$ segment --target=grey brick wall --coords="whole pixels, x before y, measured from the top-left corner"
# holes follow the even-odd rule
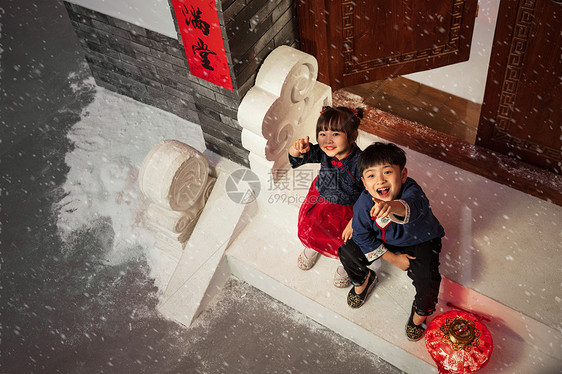
[[[243,97],[246,92],[253,86],[258,68],[272,50],[281,45],[288,45],[298,48],[298,33],[295,0],[235,0],[233,1],[223,1],[223,12],[226,23],[226,32],[230,47],[239,94]]]
[[[267,55],[277,46],[286,45],[298,46],[298,34],[294,0],[218,0],[217,4],[234,90],[230,91],[191,75],[188,66],[176,20],[177,40],[107,15],[73,4],[65,2],[65,6],[84,51],[94,77],[98,85],[145,103],[173,113],[202,127],[206,145],[211,150],[238,163],[248,166],[248,153],[241,145],[241,128],[237,121],[237,109],[245,93],[253,86],[257,70]]]

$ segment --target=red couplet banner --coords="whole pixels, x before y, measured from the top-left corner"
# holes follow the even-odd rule
[[[186,54],[191,74],[198,77],[227,89],[232,90],[233,88],[217,12],[215,2],[215,0],[172,0],[175,13]]]

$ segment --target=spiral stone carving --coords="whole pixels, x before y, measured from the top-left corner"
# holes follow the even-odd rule
[[[154,146],[145,157],[141,166],[139,174],[139,180],[141,191],[154,203],[162,207],[176,211],[184,211],[194,204],[202,194],[207,181],[209,170],[208,162],[201,153],[188,145],[175,140],[164,140]]]
[[[201,156],[196,156],[186,160],[178,169],[175,174],[169,189],[169,202],[172,210],[179,211],[185,211],[198,203],[205,189],[208,176],[209,168],[206,160]]]
[[[251,152],[249,157],[251,169],[265,179],[273,175],[275,182],[283,175],[277,171],[289,168],[287,153],[289,147],[295,139],[314,133],[314,127],[322,106],[331,104],[331,90],[328,86],[316,81],[318,70],[317,62],[314,57],[303,52],[287,46],[280,46],[270,53],[257,74],[255,86],[250,89],[240,104],[238,111],[238,120],[242,128],[242,145]]]
[[[139,170],[139,183],[142,193],[151,201],[146,213],[147,222],[157,233],[157,247],[179,259],[183,247],[194,227],[214,184],[215,179],[209,176],[210,169],[207,161],[201,153],[188,145],[175,140],[164,140],[154,146],[145,157]]]

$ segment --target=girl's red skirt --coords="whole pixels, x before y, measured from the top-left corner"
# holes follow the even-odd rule
[[[316,188],[316,179],[314,179],[305,200],[300,208],[298,218],[298,236],[304,246],[315,250],[325,256],[338,259],[338,248],[344,243],[341,237],[344,229],[353,216],[353,205],[342,205],[329,202],[320,196]]]

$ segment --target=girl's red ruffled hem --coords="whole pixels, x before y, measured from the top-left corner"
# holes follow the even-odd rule
[[[327,257],[338,259],[338,249],[344,243],[341,238],[343,231],[353,216],[353,207],[350,205],[342,205],[329,202],[321,197],[316,188],[316,178],[312,183],[306,198],[300,208],[298,218],[298,236],[303,245],[316,251]]]

